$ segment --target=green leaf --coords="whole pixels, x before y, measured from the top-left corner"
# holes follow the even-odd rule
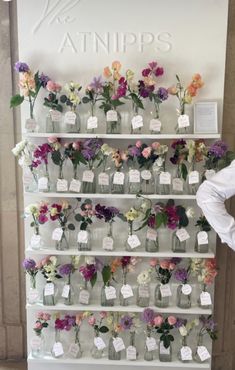
[[[56,165],[60,165],[61,163],[62,158],[61,155],[60,151],[56,150],[57,151],[53,151],[51,154],[51,157],[54,164]]]
[[[104,326],[101,326],[99,329],[100,332],[103,333],[107,333],[109,331],[108,327]]]
[[[88,225],[88,223],[86,222],[82,222],[80,226],[80,230],[86,230]]]
[[[82,102],[85,104],[89,103],[90,101],[90,99],[89,98],[85,96],[85,97],[82,98]]]
[[[66,103],[68,99],[66,95],[61,95],[60,100],[61,103],[65,104]]]
[[[74,224],[70,223],[69,225],[68,223],[68,229],[74,231],[75,229],[75,228]]]
[[[187,167],[183,162],[180,167],[181,173],[182,176],[185,181],[186,181],[188,173]]]
[[[74,154],[74,158],[73,162],[76,162],[74,163],[79,164],[80,162],[84,164],[85,166],[87,163],[87,162],[83,156],[81,152],[75,151]]]
[[[78,222],[84,221],[84,217],[82,215],[78,214],[75,215],[75,220]]]
[[[10,108],[18,106],[24,101],[24,96],[19,95],[21,94],[16,94],[18,95],[13,96],[10,101]]]
[[[30,225],[32,227],[36,226],[35,225],[35,222],[31,222]]]
[[[97,279],[97,271],[93,276],[91,280],[90,281],[92,288],[93,288],[96,283]]]
[[[107,265],[103,267],[102,272],[102,276],[104,284],[106,284],[110,281],[111,277],[111,267]]]

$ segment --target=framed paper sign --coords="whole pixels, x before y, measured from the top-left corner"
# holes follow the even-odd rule
[[[194,106],[194,133],[201,134],[209,134],[218,133],[218,129],[217,108],[217,102],[197,102]]]

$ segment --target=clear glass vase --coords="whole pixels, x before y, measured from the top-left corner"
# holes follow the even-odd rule
[[[138,169],[138,165],[135,160],[134,160],[129,169],[128,178],[128,189],[130,194],[135,194],[139,193],[141,188],[140,179],[140,172]]]
[[[153,194],[154,192],[154,179],[152,171],[148,170],[142,170],[141,173],[141,190],[143,194]]]
[[[64,356],[63,345],[61,341],[61,331],[57,329],[55,329],[55,341],[51,351],[52,355],[52,357],[57,358],[62,358]]]
[[[44,169],[38,178],[38,191],[41,192],[49,192],[51,188],[50,175],[49,177],[48,165],[46,164]]]
[[[33,250],[39,250],[43,247],[44,243],[43,243],[40,231],[39,225],[35,225],[34,228],[34,232],[30,240],[29,247]]]
[[[162,284],[157,284],[155,289],[154,296],[154,303],[156,307],[165,308],[169,306],[169,296],[163,297],[161,292],[161,288]]]
[[[185,103],[182,103],[177,111],[178,113],[177,123],[175,129],[177,134],[186,134],[190,133],[190,126],[189,117],[186,113],[185,115]]]
[[[180,241],[176,233],[177,233],[177,230],[175,230],[172,235],[172,251],[178,253],[185,253],[186,251],[186,240],[182,241]]]
[[[139,284],[137,288],[137,306],[142,307],[149,307],[150,301],[150,288],[149,284]]]
[[[123,306],[128,306],[129,304],[129,300],[131,299],[127,298],[124,298],[123,294],[122,293],[120,288],[119,297],[120,305]],[[127,272],[126,270],[124,271],[123,272],[122,282],[123,286],[127,284]]]
[[[136,346],[135,341],[136,333],[134,331],[130,331],[130,335],[129,346],[127,349],[127,360],[134,361],[136,361],[138,358],[138,354],[139,356]],[[129,352],[129,356],[128,358],[128,354]]]
[[[203,363],[209,360],[211,356],[210,355],[207,349],[203,344],[203,334],[200,332],[199,331],[197,338],[197,344],[196,349],[193,356],[194,361],[198,363]],[[200,351],[200,349],[203,353],[203,358],[200,357],[198,351]]]
[[[81,128],[81,119],[79,113],[72,110],[70,111],[65,113],[64,120],[67,134],[68,133],[79,133]]]
[[[191,308],[191,293],[189,294],[184,294],[182,290],[184,284],[180,284],[177,288],[177,303],[176,301],[177,307],[184,309],[188,309]]]
[[[85,170],[83,174],[82,185],[82,192],[86,194],[96,193],[96,187],[95,172],[90,169],[89,170]]]
[[[121,116],[120,112],[117,111],[115,107],[114,109],[110,110],[106,113],[106,133],[109,134],[121,134]]]
[[[172,347],[170,342],[170,346],[167,348],[165,348],[163,341],[160,341],[159,348],[159,358],[160,362],[171,362],[172,360]]]
[[[187,340],[187,336],[183,336],[182,339],[182,345],[180,349],[179,348],[178,356],[177,356],[180,361],[184,363],[187,363],[191,361],[192,359],[192,351],[190,347],[188,347]]]
[[[143,116],[139,114],[139,109],[137,105],[133,103],[132,108],[133,109],[131,121],[131,134],[140,134],[144,124],[143,121]]]
[[[30,287],[28,292],[27,293],[27,302],[30,304],[35,304],[39,302],[40,296],[39,292],[36,287],[36,275],[32,276],[31,274],[30,279]]]
[[[81,251],[90,251],[92,247],[92,236],[91,231],[89,227],[87,227],[86,230],[80,230],[79,234],[78,235],[78,250]]]
[[[145,243],[145,251],[151,253],[158,252],[159,250],[159,243],[158,234],[156,231],[156,230],[149,228],[147,231]]]
[[[30,107],[30,118],[26,119],[25,124],[25,129],[27,133],[31,133],[38,132],[38,128],[39,128],[36,120],[33,113],[33,107]]]
[[[209,249],[209,237],[207,232],[200,230],[196,233],[195,247],[194,250],[199,253],[208,253]]]
[[[98,127],[98,123],[97,108],[95,104],[93,103],[91,103],[90,106],[90,111],[88,112],[88,116],[86,124],[86,132],[89,133],[93,134],[93,133],[97,132]]]
[[[90,301],[90,292],[88,288],[88,281],[84,280],[82,285],[79,288],[79,296],[78,300],[80,304],[87,305],[89,305]]]
[[[146,338],[144,352],[144,360],[147,361],[153,361],[154,357],[154,352],[153,350],[149,350],[148,345],[147,347],[147,342],[151,337],[151,330],[149,326],[147,326],[147,329]]]
[[[110,181],[109,168],[107,168],[107,157],[105,154],[104,159],[102,165],[102,170],[99,174],[98,176],[97,187],[97,192],[101,194],[106,194],[110,193]]]
[[[46,117],[46,133],[58,133],[60,130],[61,117],[61,113],[60,112],[56,110],[50,109]]]
[[[69,306],[74,304],[74,300],[75,294],[73,286],[71,283],[71,275],[69,275],[68,278],[67,284],[65,285],[64,286],[62,294],[62,296],[64,300],[64,304]]]
[[[80,328],[79,326],[75,326],[74,329],[75,333],[75,337],[74,342],[72,345],[72,349],[70,346],[70,352],[72,356],[71,357],[78,359],[82,357],[83,353],[83,352],[80,339]]]
[[[45,344],[45,339],[43,334],[42,331],[39,333],[35,333],[35,335],[31,340],[31,353],[32,357],[37,358],[41,358],[44,356]]]
[[[24,191],[28,193],[33,193],[38,191],[38,177],[34,170],[27,167],[23,169],[23,179]]]
[[[124,194],[125,190],[125,176],[124,172],[122,172],[120,168],[119,169],[115,169],[117,170],[111,175],[111,192],[114,194]]]
[[[92,358],[96,359],[100,359],[101,358],[104,356],[104,350],[102,347],[100,350],[96,344],[96,340],[98,339],[98,341],[100,337],[99,333],[95,332],[95,336],[93,344],[91,350],[91,354]]]
[[[78,171],[78,166],[77,164],[73,164],[73,178],[70,183],[69,191],[75,193],[80,193],[81,189],[81,181],[79,180]]]
[[[114,332],[112,332],[112,336],[109,341],[108,350],[108,359],[111,360],[121,360],[121,351],[117,352],[116,351],[113,343],[114,339],[118,337],[118,333]]]
[[[108,283],[108,284],[102,286],[101,291],[101,306],[106,307],[110,307],[114,306],[115,302],[115,299],[107,299],[106,296],[105,292],[105,288],[108,287],[112,286],[112,285]]]
[[[64,178],[63,171],[63,164],[61,165],[59,165],[59,171],[56,187],[56,191],[60,193],[67,192],[68,190],[68,181]]]
[[[56,240],[55,242],[55,246],[56,250],[62,251],[67,250],[69,249],[69,245],[70,235],[69,229],[65,226],[61,226],[62,231],[62,235],[60,240]]]
[[[114,246],[113,229],[113,222],[111,221],[107,223],[107,233],[103,240],[102,246],[104,250],[108,250],[110,251],[114,250]]]
[[[155,105],[152,110],[150,112],[150,122],[149,129],[151,134],[161,134],[162,128],[162,124],[159,118],[159,113],[157,110],[156,112]]]
[[[172,193],[176,195],[182,195],[184,192],[185,186],[185,182],[183,178],[181,177],[180,168],[181,167],[177,166],[176,171],[176,172],[173,177],[172,182]]]
[[[125,249],[130,252],[137,248],[141,245],[140,241],[137,235],[135,234],[133,234],[133,221],[128,221],[128,235],[127,239],[125,243]]]
[[[161,195],[167,195],[171,194],[171,177],[170,173],[165,171],[165,168],[161,167],[157,174],[156,179],[156,192]],[[164,161],[166,160],[165,158]],[[170,183],[167,183],[168,182]]]
[[[43,305],[48,306],[54,306],[56,303],[57,289],[54,283],[50,281],[47,281],[45,286],[43,290]]]
[[[206,284],[202,284],[202,288],[198,299],[197,302],[199,307],[203,309],[211,309],[212,307],[211,295],[210,294],[207,290],[207,286]],[[207,303],[209,304],[206,304]]]

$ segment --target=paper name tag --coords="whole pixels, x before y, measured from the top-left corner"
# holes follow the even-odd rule
[[[85,230],[81,230],[78,232],[77,241],[78,243],[82,243],[87,244],[88,242],[88,232]]]
[[[64,123],[67,124],[71,125],[75,125],[76,121],[76,114],[74,112],[70,111],[68,112],[66,112],[64,116]]]
[[[200,231],[197,235],[198,246],[199,245],[204,245],[209,243],[208,240],[208,236],[207,232],[203,231]]]
[[[108,174],[103,172],[104,173],[100,173],[98,176],[98,184],[101,185],[105,186],[109,186],[109,176]]]
[[[124,285],[123,285],[121,289],[121,293],[124,299],[128,298],[133,297],[133,292],[132,287],[128,284]]]
[[[205,361],[211,357],[210,354],[205,346],[198,346],[197,351],[199,357],[202,362]]]
[[[113,179],[113,184],[118,185],[124,185],[124,180],[125,176],[124,173],[120,172],[115,172]]]
[[[74,358],[77,358],[78,354],[80,350],[80,346],[78,344],[74,343],[72,343],[69,348],[69,355]]]
[[[42,177],[38,179],[38,188],[39,192],[41,190],[48,190],[48,178],[46,177]]]
[[[25,186],[28,185],[30,185],[31,184],[33,180],[33,176],[32,176],[31,172],[29,172],[26,170],[25,169],[23,176],[23,182]]]
[[[25,124],[25,128],[28,130],[35,130],[37,125],[35,119],[30,118],[26,120]]]
[[[41,346],[42,342],[41,338],[38,336],[36,336],[32,338],[30,343],[31,345],[32,350],[39,350]]]
[[[178,178],[174,178],[172,182],[173,186],[173,190],[175,191],[182,192],[183,190],[183,180]]]
[[[98,118],[95,116],[90,116],[87,121],[87,129],[94,129],[98,127]]]
[[[158,119],[151,119],[150,122],[150,130],[152,131],[159,132],[161,131],[161,127],[162,125],[160,120]]]
[[[205,172],[205,176],[207,180],[211,179],[216,173],[215,170],[211,169],[212,170],[206,170]]]
[[[149,298],[150,294],[148,285],[140,285],[139,288],[139,296],[143,298]]]
[[[105,295],[107,300],[116,299],[116,289],[114,287],[110,286],[106,286],[105,289]]]
[[[171,184],[171,174],[168,172],[161,172],[160,175],[160,180],[159,178],[160,184]]]
[[[192,359],[192,350],[191,348],[187,346],[183,346],[180,350],[181,355],[181,359],[184,361],[191,361]]]
[[[141,115],[137,115],[133,117],[132,120],[132,127],[133,129],[137,129],[141,127],[143,127],[143,117]]]
[[[163,342],[161,340],[160,342],[160,353],[163,354],[169,355],[170,353],[170,347],[166,348],[165,347]]]
[[[55,344],[54,342],[53,349],[53,350],[55,357],[59,357],[64,355],[64,352],[63,347],[61,342],[56,342]]]
[[[126,353],[127,360],[136,360],[137,356],[137,352],[135,347],[133,346],[129,346],[128,348],[127,346]]]
[[[83,289],[83,290],[80,291],[79,296],[79,303],[81,304],[85,304],[85,305],[89,304],[90,296],[90,295],[89,291]]]
[[[181,115],[178,118],[178,127],[181,128],[189,127],[190,125],[189,116],[185,114]]]
[[[54,295],[55,288],[53,283],[47,283],[45,286],[44,292],[44,296],[47,296]]]
[[[73,192],[77,192],[79,193],[81,189],[81,182],[79,180],[73,179],[72,180],[69,187],[69,191]]]
[[[122,338],[118,337],[120,338],[114,338],[113,341],[113,345],[116,352],[119,352],[125,349],[125,346]]]
[[[157,349],[157,346],[156,339],[152,337],[147,337],[146,340],[146,346],[149,352],[153,351]]]
[[[58,179],[57,182],[57,191],[60,192],[64,192],[68,191],[68,181],[64,179]]]
[[[160,290],[162,298],[163,297],[167,297],[172,296],[172,294],[171,289],[169,284],[164,284],[160,286]]]
[[[35,289],[31,289],[28,294],[28,302],[31,304],[35,303],[39,298],[39,292]]]
[[[85,182],[93,183],[94,179],[94,172],[90,170],[85,170],[83,173],[82,181]]]
[[[106,119],[108,122],[115,121],[115,123],[118,119],[117,112],[113,110],[109,110],[106,114]]]
[[[132,248],[130,249],[134,249],[140,246],[141,244],[141,243],[137,235],[129,235],[128,238],[127,243],[128,241],[128,245]]]
[[[156,230],[152,229],[153,228],[148,228],[147,230],[146,239],[153,241],[156,241],[158,235]]]
[[[136,170],[130,170],[129,173],[129,182],[132,183],[140,183],[140,171]]]
[[[40,235],[36,235],[34,234],[31,238],[31,242],[30,242],[32,249],[34,246],[34,248],[39,246],[41,241],[41,237]]]
[[[60,111],[56,110],[50,110],[50,116],[52,121],[55,122],[59,122],[61,120],[61,116],[62,116]]]
[[[68,285],[66,285],[63,287],[62,296],[64,298],[68,298],[70,290],[70,285],[66,284]]]
[[[152,176],[150,171],[148,170],[145,170],[141,171],[141,178],[145,180],[150,180]]]
[[[202,292],[200,295],[200,301],[202,306],[205,306],[212,305],[212,302],[210,293],[206,292]]]
[[[54,229],[54,230],[52,234],[52,240],[59,241],[61,240],[63,233],[63,232],[62,228],[58,228]]]
[[[104,341],[101,337],[95,337],[94,340],[94,344],[98,350],[102,350],[107,347],[106,346],[106,345]]]
[[[192,291],[192,289],[191,285],[187,284],[183,284],[182,288],[181,290],[184,295],[190,295]]]
[[[190,236],[187,231],[186,229],[182,228],[181,228],[177,230],[176,235],[180,241],[181,242],[188,240],[190,237]]]
[[[195,184],[199,183],[199,172],[197,171],[191,171],[189,174],[189,184]]]
[[[104,237],[103,240],[103,249],[106,250],[113,250],[113,246],[114,242],[112,238],[110,237]]]

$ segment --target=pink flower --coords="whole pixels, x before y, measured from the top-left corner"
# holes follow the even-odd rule
[[[154,325],[159,326],[157,327],[161,326],[162,322],[163,324],[163,317],[161,315],[157,315],[154,319],[153,322],[154,320]]]
[[[81,146],[81,142],[79,141],[75,142],[73,142],[72,146],[74,150],[79,150]]]
[[[155,143],[151,143],[153,144],[151,145],[154,150],[157,150],[160,146],[161,144],[158,142],[153,142]]]
[[[152,150],[152,148],[151,147],[147,147],[145,148],[144,148],[142,152],[142,156],[147,159],[150,157]]]
[[[153,61],[149,63],[149,67],[153,70],[157,67],[157,62],[155,61]]]
[[[56,93],[60,92],[61,88],[62,88],[61,85],[58,84],[50,80],[47,83],[46,88],[49,92]]]
[[[107,318],[107,312],[103,311],[100,312],[100,316],[103,320],[106,316]]]
[[[172,270],[174,270],[176,265],[174,263],[170,263],[169,265],[169,269]]]
[[[92,316],[88,318],[88,324],[92,326],[94,326],[96,322],[96,318],[93,316]]]
[[[122,151],[121,154],[121,158],[123,161],[127,161],[128,157],[126,152],[124,151]]]
[[[40,322],[36,322],[34,326],[34,329],[42,329],[42,324]]]
[[[142,143],[139,139],[136,143],[136,147],[139,148],[141,147]]]
[[[163,269],[168,269],[169,267],[169,261],[168,260],[164,260],[160,262],[160,267]]]
[[[43,320],[45,321],[49,321],[51,317],[51,315],[47,313],[44,313],[43,316]]]
[[[151,267],[156,267],[156,266],[158,262],[157,258],[151,258],[150,263],[149,263]]]
[[[37,317],[39,319],[43,319],[43,317],[44,313],[42,312],[38,312]]]
[[[52,137],[48,137],[48,142],[51,144],[55,143],[59,140],[54,136],[50,136]]]
[[[161,67],[157,67],[155,71],[155,76],[157,77],[163,75],[164,71],[165,70]]]
[[[177,320],[174,316],[169,316],[168,319],[167,318],[169,324],[173,326],[174,325],[176,325],[174,324],[178,321]]]
[[[64,143],[64,148],[69,148],[69,144],[70,146],[69,142],[65,142],[67,143]]]
[[[130,263],[133,267],[134,266],[138,263],[138,258],[136,257],[131,257]]]

